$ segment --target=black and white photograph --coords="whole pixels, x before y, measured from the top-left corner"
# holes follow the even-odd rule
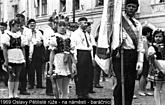
[[[165,0],[0,0],[0,104],[77,104],[98,104],[121,105],[165,105]]]

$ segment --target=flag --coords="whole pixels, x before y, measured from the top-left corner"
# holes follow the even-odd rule
[[[107,27],[108,17],[107,19],[108,13],[108,9],[109,1],[114,1],[112,0],[104,0],[104,5],[103,12],[102,16],[101,21],[100,29],[98,37],[98,43],[96,51],[95,60],[97,63],[106,74],[110,73],[109,72],[110,62],[110,56],[109,56],[110,54],[108,53],[109,49],[108,37],[107,30],[108,25]]]
[[[112,38],[111,41],[111,49],[114,50],[118,47],[119,47],[122,41],[122,37],[121,34],[122,36],[121,31],[122,33],[121,28],[122,30],[121,25],[122,10],[122,1],[124,0],[115,0],[114,3],[114,12],[113,16],[114,14],[113,19],[113,32],[111,38]]]
[[[39,6],[38,0],[34,0],[34,4],[36,8]]]

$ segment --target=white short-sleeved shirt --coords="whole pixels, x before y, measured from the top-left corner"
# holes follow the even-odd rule
[[[43,39],[45,48],[46,47],[50,45],[50,43],[51,38],[54,34],[54,30],[50,27],[49,27],[45,29],[44,32]]]
[[[23,31],[22,35],[26,36],[27,37],[32,36],[32,32],[31,29],[27,28],[28,27],[23,26]]]
[[[18,48],[14,48],[12,49],[8,49],[7,53],[8,55],[8,62],[11,63],[17,63],[18,64],[26,62],[25,61],[25,57],[24,57],[22,49]],[[10,36],[14,37],[12,38],[17,38],[21,37],[21,46],[24,46],[28,44],[27,38],[25,36],[21,35],[21,33],[20,32],[14,33],[13,33],[9,31],[7,32],[6,32],[3,36],[1,40],[3,45],[6,44],[4,45],[10,46]]]
[[[7,30],[6,29],[2,35],[2,32],[0,30],[0,46],[2,49],[3,45],[2,44],[2,40],[3,38],[7,31],[8,33],[8,30]]]
[[[38,44],[36,43],[38,42],[42,42],[40,41],[44,39],[43,38],[42,34],[39,30],[35,30],[36,32],[36,34],[35,35],[31,34],[28,36],[28,40],[29,44],[32,43],[34,45]]]
[[[124,13],[123,14],[123,15],[126,20],[134,32],[138,41],[137,51],[144,52],[143,46],[142,33],[142,27],[140,22],[134,18],[132,18],[134,21],[136,25],[136,28],[130,20],[128,16]],[[129,34],[129,32],[128,34],[124,28],[123,29],[123,36],[125,40],[125,42],[123,43],[125,43],[123,47],[125,49],[135,49],[135,47],[133,43],[132,39]]]
[[[80,28],[77,29],[77,30],[72,33],[71,38],[71,46],[74,50],[71,52],[73,53],[76,60],[77,60],[77,49],[80,50],[85,50],[92,51],[93,50],[93,46],[96,46],[96,43],[94,39],[93,35],[89,35],[87,32],[85,33],[87,38],[87,41],[86,40],[85,36],[82,29]],[[89,46],[90,47],[87,47],[87,42],[88,40]]]

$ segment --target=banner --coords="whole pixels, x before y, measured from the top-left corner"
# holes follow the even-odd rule
[[[109,3],[113,1],[114,0],[104,0],[104,5],[102,17],[101,22],[99,34],[98,38],[98,42],[95,58],[95,60],[97,63],[106,74],[109,74],[110,61],[109,46],[109,36],[107,32],[108,29],[109,31],[108,27],[107,22],[108,24],[108,9]]]
[[[118,47],[119,47],[122,41],[122,37],[121,34],[122,36],[121,31],[122,33],[121,28],[122,30],[121,25],[122,10],[122,1],[124,0],[115,0],[114,5],[114,12],[113,27],[113,34],[111,38],[112,38],[111,41],[112,41],[111,44],[111,49],[114,50]]]

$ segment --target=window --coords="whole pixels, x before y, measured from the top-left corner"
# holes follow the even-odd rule
[[[104,0],[96,0],[96,6],[103,6],[104,2]]]
[[[80,1],[79,0],[75,0],[75,10],[79,10],[80,8]]]
[[[152,0],[151,5],[152,9],[152,13],[160,13],[160,12],[164,13],[165,11],[165,5],[164,7],[165,0]]]
[[[60,0],[60,12],[66,12],[66,0]]]
[[[2,7],[1,4],[2,6],[1,0],[0,1],[0,20],[1,22],[2,14]]]
[[[35,4],[36,12],[36,16],[47,15],[47,0],[35,0]]]
[[[154,5],[155,4],[164,3],[165,1],[165,0],[151,0],[151,4]]]
[[[161,3],[165,2],[165,0],[160,0],[160,4]]]
[[[18,15],[18,5],[14,5],[12,6],[13,8],[14,15],[15,17],[17,13]]]
[[[40,0],[37,0],[36,5],[35,3],[36,9],[36,16],[39,16],[40,14],[40,7],[39,9]]]
[[[47,0],[42,0],[42,15],[46,15],[47,13]]]

